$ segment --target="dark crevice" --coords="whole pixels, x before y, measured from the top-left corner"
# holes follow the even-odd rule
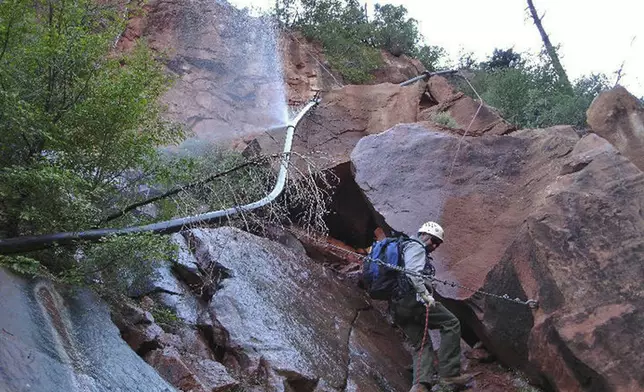
[[[162,348],[161,344],[157,341],[155,340],[151,340],[153,341],[148,341],[141,344],[139,348],[135,351],[141,358],[143,358],[149,353],[152,351]]]
[[[285,392],[314,392],[319,382],[319,378],[310,379],[302,376],[302,375],[289,372],[276,371],[276,373],[285,377],[284,384],[284,388]]]
[[[182,296],[183,294],[157,287],[152,290],[144,292],[134,296],[130,296],[130,298],[139,300],[140,299],[146,296],[152,295],[155,294],[166,294],[171,295]]]
[[[216,334],[212,325],[196,325],[197,329],[201,337],[207,342],[210,349],[216,361],[222,363],[224,360],[226,352],[226,347],[218,343],[215,338]]]
[[[195,263],[196,271],[180,264],[174,264],[172,269],[177,278],[187,284],[191,291],[204,302],[208,303],[214,295],[221,287],[221,282],[233,276],[233,271],[214,261],[210,261],[205,269],[201,264]],[[187,231],[182,233],[191,254],[195,255],[197,251],[197,240],[192,233]]]
[[[584,391],[591,392],[596,392],[609,391],[610,389],[607,381],[594,370],[578,359],[575,355],[561,338],[553,325],[549,324],[548,327],[548,341],[553,342],[556,346],[560,355],[572,371],[575,377],[578,381]],[[550,318],[549,322],[552,322]]]
[[[431,95],[428,91],[425,91],[421,96],[419,104],[419,109],[421,110],[425,109],[438,105],[438,103]]]
[[[572,174],[578,172],[582,170],[592,162],[592,160],[587,161],[579,162],[572,164],[573,163],[564,165],[560,172],[560,175],[565,175]]]
[[[347,386],[350,375],[352,361],[351,346],[351,339],[353,332],[355,326],[362,311],[366,311],[371,309],[370,305],[369,307],[365,307],[356,309],[355,313],[351,321],[348,333],[346,339],[345,344],[347,356],[347,361],[345,374],[341,389],[341,390],[346,391]]]
[[[324,184],[320,180],[317,185],[330,193],[330,199],[327,206],[329,211],[323,218],[328,230],[328,235],[349,245],[356,248],[364,248],[370,246],[373,241],[373,233],[377,226],[370,208],[353,176],[350,162],[345,162],[325,171],[326,180],[331,183],[332,189],[326,189]],[[289,210],[289,218],[297,225],[300,216],[306,216],[305,211],[310,206],[298,206]]]

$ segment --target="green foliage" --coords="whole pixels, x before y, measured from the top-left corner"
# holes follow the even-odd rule
[[[253,202],[265,196],[274,185],[274,176],[266,161],[259,161],[255,164],[251,164],[239,153],[208,144],[195,144],[178,151],[165,153],[160,156],[154,175],[147,179],[153,194],[160,194],[197,180],[208,178],[214,174],[230,170],[238,167],[242,168],[210,181],[189,188],[170,197],[154,202],[149,210],[154,212],[151,214],[128,214],[110,223],[111,226],[120,227],[137,223],[171,219],[207,211],[226,209],[233,206]],[[134,201],[146,200],[144,195],[135,187],[123,191],[121,198],[114,201],[115,210],[122,209]]]
[[[156,323],[163,327],[170,328],[174,328],[180,326],[182,322],[173,310],[166,307],[160,306],[157,305],[151,309],[151,313]]]
[[[374,33],[373,46],[385,49],[395,56],[399,56],[403,54],[414,54],[417,46],[421,37],[418,28],[416,19],[408,18],[406,9],[403,5],[397,6],[389,4],[384,5],[376,4],[374,19],[372,23]]]
[[[425,67],[430,72],[438,70],[443,62],[447,57],[447,53],[445,49],[439,46],[421,45],[416,48],[414,54],[413,52],[413,57],[418,58]]]
[[[585,126],[585,112],[594,98],[609,85],[604,75],[592,75],[581,78],[574,83],[572,92],[564,85],[560,83],[552,67],[546,60],[529,58],[525,55],[520,55],[509,50],[503,51],[496,50],[488,61],[472,66],[473,77],[472,84],[486,103],[499,109],[505,119],[523,128],[541,128],[561,124],[565,124],[581,127]],[[464,92],[470,90],[465,84],[459,85]],[[461,61],[471,63],[469,58]]]
[[[493,70],[503,69],[508,68],[515,68],[523,65],[524,62],[520,53],[517,53],[511,48],[503,50],[501,49],[495,49],[489,60],[480,64],[481,68],[492,71]]]
[[[433,115],[431,119],[432,119],[432,121],[438,124],[453,128],[458,128],[458,124],[450,114],[449,112],[438,112]]]
[[[350,83],[365,83],[373,78],[372,74],[382,63],[380,49],[385,49],[397,56],[405,54],[419,58],[429,70],[435,70],[440,59],[446,53],[440,48],[431,46],[421,45],[422,37],[419,32],[416,20],[407,16],[407,11],[404,6],[384,5],[376,4],[373,20],[369,21],[361,3],[356,0],[277,0],[272,14],[284,28],[299,30],[309,39],[321,42],[328,60],[332,67],[336,70]]]
[[[138,185],[127,175],[133,172],[151,175],[158,169],[158,146],[172,143],[182,138],[182,133],[176,126],[161,120],[158,99],[170,82],[148,48],[142,43],[130,54],[110,53],[112,45],[124,28],[125,22],[117,6],[86,0],[77,0],[72,2],[7,0],[0,3],[0,171],[0,238],[85,229],[96,223],[124,188]],[[126,282],[130,272],[142,269],[148,274],[153,261],[166,258],[170,251],[165,238],[151,235],[136,235],[108,239],[96,245],[81,244],[75,249],[56,248],[18,257],[3,258],[3,264],[19,272],[31,274],[42,273],[42,265],[59,278],[74,283],[98,282],[108,284]]]
[[[371,79],[370,72],[378,67],[381,62],[379,51],[367,44],[373,33],[372,27],[368,22],[361,6],[357,0],[278,0],[276,3],[275,16],[285,27],[301,30],[306,37],[321,42],[325,50],[326,55],[331,66],[337,70],[351,83],[364,83]]]
[[[7,268],[11,270],[16,273],[29,276],[38,276],[45,275],[46,271],[40,263],[39,261],[29,257],[21,256],[14,256],[10,257],[8,256],[0,255],[0,266]]]

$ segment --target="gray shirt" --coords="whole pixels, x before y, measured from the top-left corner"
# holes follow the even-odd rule
[[[422,272],[425,266],[427,253],[424,247],[419,243],[415,241],[410,241],[405,244],[403,251],[403,256],[406,269],[413,272],[420,273]],[[424,279],[419,276],[408,275],[408,276],[417,294],[429,291],[424,284]],[[410,238],[418,240],[415,236]]]

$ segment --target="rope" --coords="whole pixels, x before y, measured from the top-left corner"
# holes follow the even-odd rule
[[[451,164],[449,173],[448,178],[451,178],[452,174],[462,142],[466,136],[469,132],[473,123],[477,117],[484,104],[483,100],[464,73],[459,70],[459,75],[466,81],[469,86],[475,93],[479,100],[479,105],[467,128],[459,140],[455,154]]]
[[[414,385],[419,383],[420,366],[423,352],[427,341],[429,325],[429,316],[430,306],[425,304],[426,309],[425,314],[425,325],[421,344],[418,356],[415,375],[414,376],[415,382],[414,380]]]

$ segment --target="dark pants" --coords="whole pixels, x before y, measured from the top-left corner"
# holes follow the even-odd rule
[[[435,355],[429,335],[419,359],[419,353],[425,329],[426,307],[416,300],[415,294],[413,294],[391,302],[391,310],[395,323],[401,328],[414,347],[413,363],[414,378],[415,382],[431,384],[432,376],[436,372],[434,366]],[[438,362],[439,366],[438,373],[441,377],[451,377],[460,374],[460,323],[456,317],[440,303],[436,302],[435,306],[429,307],[428,329],[440,329],[441,341],[438,353]],[[420,359],[420,369],[418,363]]]

